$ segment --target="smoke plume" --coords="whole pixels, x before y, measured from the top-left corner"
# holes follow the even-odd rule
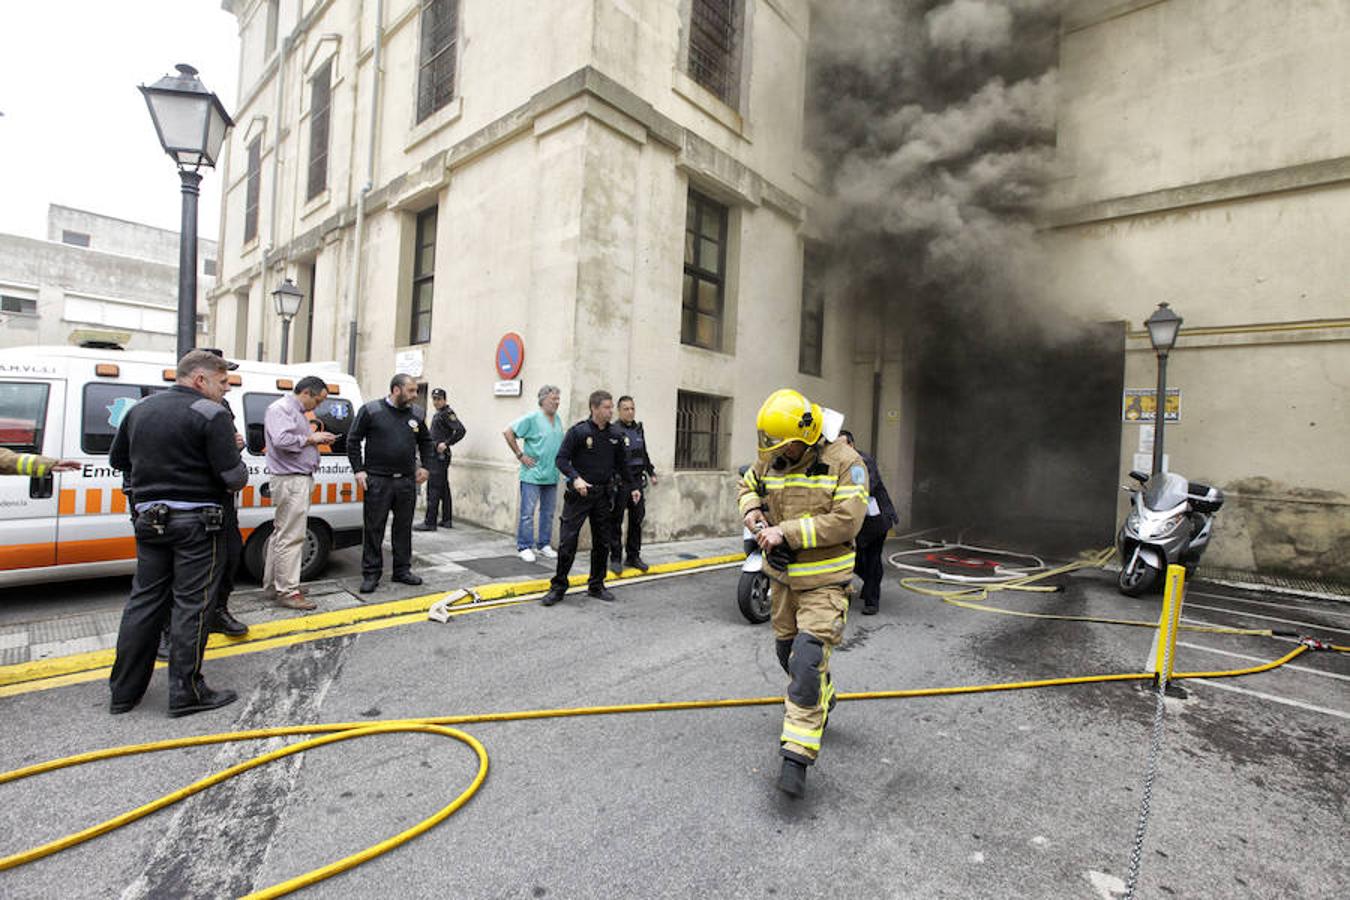
[[[1025,295],[1039,256],[1029,218],[1050,182],[1054,138],[1057,1],[1032,0],[814,0],[809,98],[810,144],[825,168],[829,199],[822,222],[842,270],[851,273],[850,294],[880,292],[911,307],[926,302],[982,302],[997,310]]]

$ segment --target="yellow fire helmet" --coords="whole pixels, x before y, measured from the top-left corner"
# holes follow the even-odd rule
[[[824,418],[820,407],[810,401],[799,392],[791,389],[781,389],[774,392],[764,401],[757,414],[758,449],[761,454],[774,452],[793,441],[801,441],[809,445],[816,443],[821,436]]]

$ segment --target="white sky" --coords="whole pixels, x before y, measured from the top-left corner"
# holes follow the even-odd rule
[[[0,31],[5,46],[0,59],[0,231],[45,239],[47,204],[55,203],[176,230],[179,226],[181,197],[175,166],[161,148],[138,85],[154,83],[179,63],[193,64],[206,87],[217,94],[232,117],[237,103],[238,42],[237,19],[222,9],[220,0],[0,0]],[[199,214],[199,236],[215,240],[219,229],[220,174],[204,169]]]

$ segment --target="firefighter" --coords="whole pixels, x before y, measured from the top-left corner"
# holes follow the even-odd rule
[[[18,453],[0,446],[0,475],[17,475],[40,478],[54,472],[74,471],[81,468],[81,463],[71,460],[60,460],[32,453]]]
[[[790,677],[779,746],[783,762],[777,787],[795,798],[804,795],[806,769],[816,760],[835,691],[829,671],[830,652],[842,641],[849,602],[849,587],[855,563],[854,540],[864,522],[868,501],[868,478],[865,463],[846,441],[823,438],[823,410],[795,390],[783,389],[770,394],[757,413],[758,459],[746,473],[739,488],[738,503],[745,522],[764,552],[771,584],[771,618],[779,663]]]

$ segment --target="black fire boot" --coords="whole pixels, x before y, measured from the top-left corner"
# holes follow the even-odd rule
[[[211,616],[209,627],[209,632],[221,633],[231,637],[244,637],[248,631],[248,626],[233,616],[223,603]]]
[[[799,798],[804,795],[807,766],[797,758],[784,755],[777,788],[792,797]]]

